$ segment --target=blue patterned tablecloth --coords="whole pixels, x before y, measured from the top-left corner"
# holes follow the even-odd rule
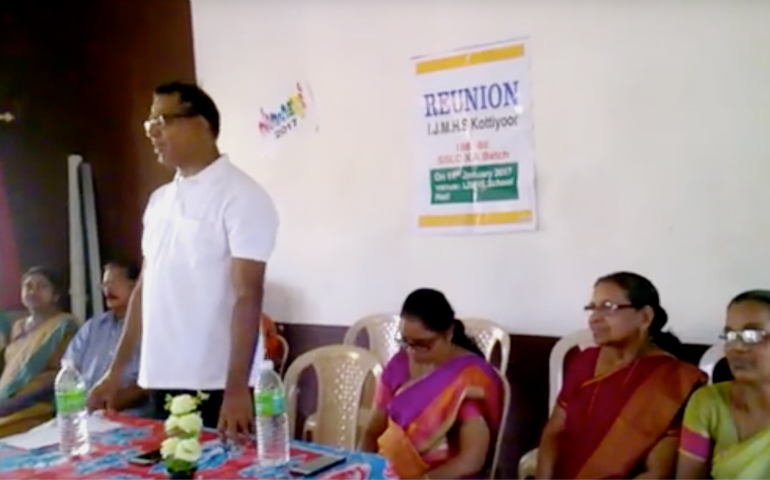
[[[115,415],[111,420],[121,423],[122,427],[109,431],[92,435],[92,452],[82,459],[68,460],[61,455],[56,445],[32,450],[25,450],[0,443],[0,479],[56,479],[67,478],[90,479],[129,479],[168,478],[162,463],[151,467],[144,467],[131,464],[128,460],[140,454],[157,448],[164,437],[162,422]],[[203,452],[195,478],[209,479],[265,478],[284,479],[297,478],[289,473],[289,468],[326,454],[346,456],[346,462],[319,474],[316,478],[327,479],[384,479],[397,478],[383,457],[365,453],[339,450],[319,445],[297,442],[292,444],[290,465],[278,468],[262,468],[256,465],[256,453],[254,445],[226,448],[211,431],[203,434]]]

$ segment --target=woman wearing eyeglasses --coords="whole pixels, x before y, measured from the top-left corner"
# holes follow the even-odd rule
[[[537,478],[590,479],[619,478],[671,478],[675,472],[681,414],[690,394],[705,381],[704,376],[696,367],[680,361],[672,353],[680,344],[676,337],[662,330],[667,322],[667,314],[660,304],[658,292],[649,280],[637,274],[620,272],[599,279],[595,284],[591,303],[585,309],[590,313],[589,324],[597,347],[587,349],[568,358],[562,388],[552,415],[544,430],[539,448]]]
[[[364,451],[377,451],[388,459],[398,476],[403,479],[432,478],[446,479],[475,478],[483,476],[493,450],[502,415],[502,386],[497,372],[484,358],[478,347],[465,333],[463,323],[455,319],[455,314],[442,292],[421,288],[409,295],[402,308],[400,331],[403,348],[386,366],[377,389],[375,409],[361,445]]]
[[[725,479],[770,479],[770,291],[756,290],[740,294],[729,303],[724,334],[726,358],[734,380],[715,384],[702,388],[693,395],[686,408],[680,444],[680,454],[676,478],[687,479],[704,478]]]

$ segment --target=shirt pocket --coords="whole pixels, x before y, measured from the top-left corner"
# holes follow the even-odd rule
[[[176,257],[180,256],[188,263],[195,265],[203,265],[222,261],[227,257],[228,251],[225,234],[222,226],[210,221],[195,219],[187,217],[177,217],[174,226],[174,247],[172,254]]]
[[[158,212],[151,212],[146,214],[143,220],[143,228],[141,242],[142,256],[151,260],[157,258],[161,251],[163,244],[163,239],[167,234],[169,217]]]

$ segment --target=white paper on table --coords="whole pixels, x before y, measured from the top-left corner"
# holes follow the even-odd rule
[[[53,419],[26,432],[5,438],[2,443],[18,448],[28,450],[59,444],[59,431],[56,419]],[[101,412],[95,412],[88,417],[88,430],[90,434],[105,432],[121,427],[120,423],[108,420],[103,416]]]

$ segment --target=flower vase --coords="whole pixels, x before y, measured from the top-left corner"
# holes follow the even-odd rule
[[[186,471],[171,471],[167,470],[168,475],[169,479],[178,480],[190,480],[194,479],[197,469],[193,469]]]

